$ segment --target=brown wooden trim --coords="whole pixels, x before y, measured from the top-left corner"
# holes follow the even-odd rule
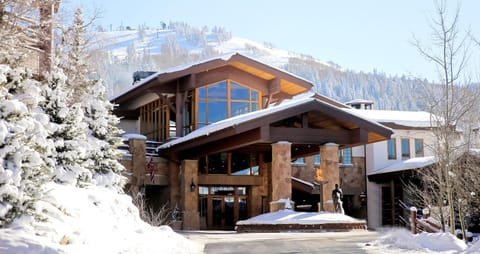
[[[267,137],[263,136],[267,134],[264,128],[258,128],[246,132],[238,133],[232,135],[228,135],[222,138],[214,137],[213,134],[211,140],[208,137],[200,142],[189,142],[185,145],[181,147],[181,158],[193,158],[199,154],[203,155],[217,153],[234,150],[238,148],[261,142]],[[227,132],[234,133],[235,131],[234,127]],[[170,152],[176,152],[175,150]]]
[[[239,83],[246,84],[247,87],[257,90],[266,95],[269,92],[268,87],[269,82],[263,79],[246,72],[240,70],[234,67],[230,66],[225,66],[212,71],[203,72],[198,74],[196,80],[196,84],[192,87],[182,87],[183,90],[189,90],[197,88],[229,79]]]
[[[346,130],[319,129],[305,128],[297,128],[275,127],[270,127],[270,137],[268,141],[272,143],[284,140],[291,142],[295,144],[322,144],[332,142],[339,144],[347,144],[351,142],[352,131]]]
[[[273,75],[280,79],[284,79],[308,90],[313,86],[311,83],[281,70],[274,68],[239,54],[235,54],[227,60],[219,58],[191,66],[181,70],[168,73],[154,74],[158,76],[138,86],[137,88],[130,91],[115,98],[112,102],[122,103],[137,97],[152,89],[170,89],[167,84],[171,81],[194,74],[209,71],[213,71],[216,69],[229,65],[234,62],[240,62]],[[184,88],[188,88],[189,86],[185,84]]]
[[[211,175],[198,175],[198,185],[224,186],[226,185],[231,186],[258,186],[263,184],[263,176],[237,176],[219,175],[215,175],[209,174]]]

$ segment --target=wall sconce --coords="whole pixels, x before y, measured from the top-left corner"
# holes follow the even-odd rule
[[[362,207],[366,205],[366,200],[367,196],[365,192],[361,192],[359,195],[360,200],[361,204],[361,208]]]
[[[196,186],[194,182],[193,177],[190,185],[190,191],[193,192],[195,191]]]

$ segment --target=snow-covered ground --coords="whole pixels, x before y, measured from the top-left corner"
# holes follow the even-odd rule
[[[462,240],[449,233],[422,233],[414,235],[410,232],[403,228],[401,229],[389,229],[381,233],[379,239],[370,243],[374,247],[385,250],[385,252],[390,252],[394,250],[400,251],[403,253],[480,253],[480,246],[478,243],[469,246]]]
[[[129,196],[122,194],[118,194],[113,190],[101,187],[78,188],[71,186],[52,184],[47,184],[48,193],[37,205],[37,209],[41,209],[43,218],[39,221],[28,216],[24,216],[14,222],[10,227],[0,230],[0,253],[46,253],[50,254],[57,253],[190,253],[203,253],[203,245],[189,240],[174,232],[169,226],[152,227],[140,219],[137,208],[133,205]]]

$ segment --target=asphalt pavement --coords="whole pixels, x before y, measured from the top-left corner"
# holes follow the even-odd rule
[[[192,240],[200,243],[205,244],[204,253],[209,254],[260,254],[287,253],[291,254],[298,253],[370,253],[374,254],[381,253],[397,253],[397,251],[385,249],[385,247],[378,247],[371,243],[379,237],[379,232],[360,230],[357,231],[343,232],[326,232],[304,233],[287,232],[281,233],[237,233],[233,231],[183,231],[179,233]]]

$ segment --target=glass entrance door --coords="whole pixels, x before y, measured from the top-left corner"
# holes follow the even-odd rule
[[[244,187],[201,187],[199,203],[201,219],[206,225],[206,229],[212,229],[233,230],[237,221],[246,219],[248,218],[246,188]]]

